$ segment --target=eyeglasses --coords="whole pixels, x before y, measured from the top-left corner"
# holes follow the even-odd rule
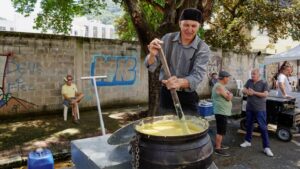
[[[72,81],[72,79],[67,79],[67,81]]]

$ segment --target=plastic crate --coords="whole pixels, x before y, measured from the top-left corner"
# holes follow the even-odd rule
[[[54,161],[53,156],[50,150],[48,149],[38,149],[35,151],[31,151],[28,156],[28,158],[27,165],[28,169],[54,169]]]

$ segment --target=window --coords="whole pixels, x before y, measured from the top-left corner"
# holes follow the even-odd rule
[[[113,39],[114,37],[113,38],[114,34],[114,29],[112,27],[110,30],[110,38]]]
[[[102,38],[105,38],[106,36],[106,31],[105,27],[102,27]]]
[[[10,31],[14,31],[14,28],[12,27],[10,27]]]
[[[89,28],[86,24],[84,27],[85,27],[85,37],[88,37],[89,35]]]
[[[95,25],[93,28],[93,37],[95,37],[95,39],[98,35],[98,29]]]
[[[0,31],[5,31],[6,29],[6,27],[0,26]]]

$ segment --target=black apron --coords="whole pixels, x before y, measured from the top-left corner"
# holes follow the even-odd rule
[[[199,116],[199,113],[197,113],[197,110],[199,98],[198,94],[195,91],[193,92],[177,91],[177,92],[184,114],[188,115]],[[170,114],[176,114],[176,112],[174,106],[172,97],[170,91],[164,86],[162,86],[160,90],[160,108],[159,112],[161,115]]]

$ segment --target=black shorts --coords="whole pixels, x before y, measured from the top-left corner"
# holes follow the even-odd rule
[[[227,116],[222,115],[218,114],[215,114],[216,123],[217,129],[217,134],[221,135],[225,135],[226,134],[227,122]]]

